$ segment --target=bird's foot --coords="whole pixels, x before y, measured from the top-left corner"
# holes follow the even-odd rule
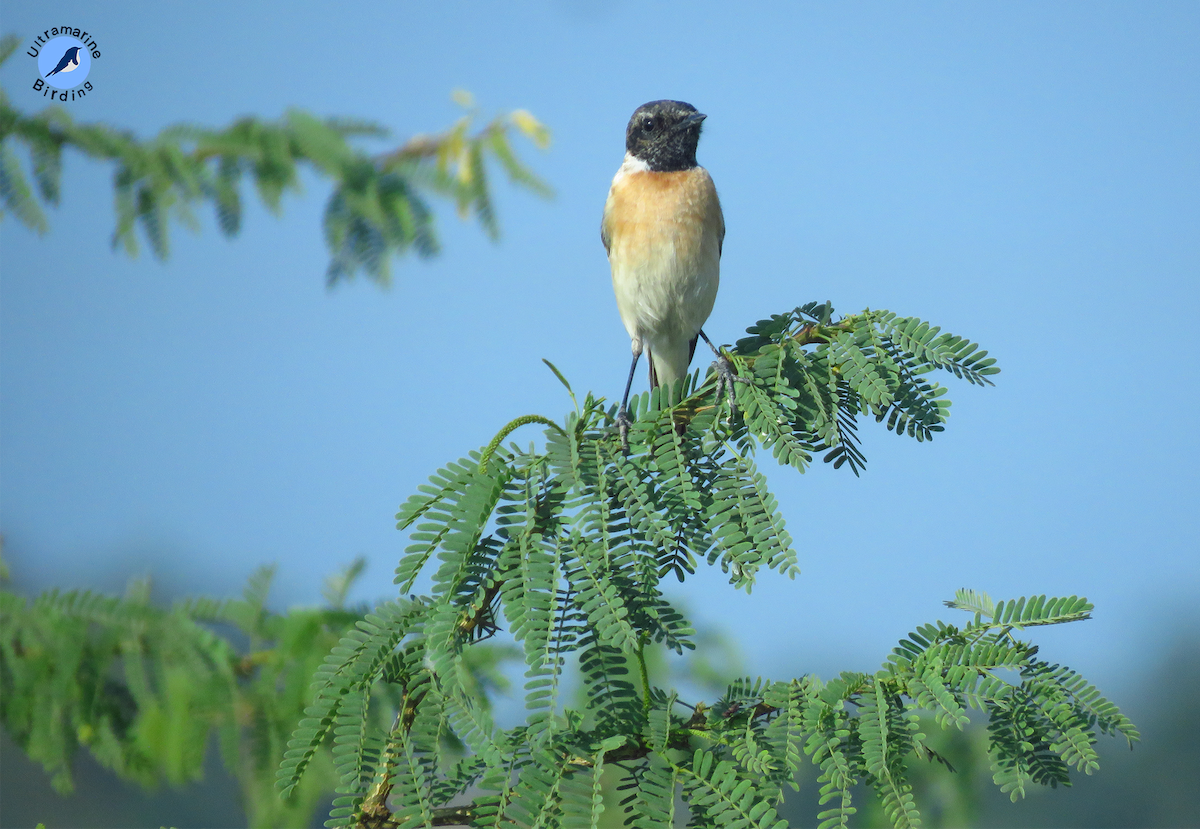
[[[717,382],[714,397],[714,402],[719,404],[722,394],[726,394],[730,409],[731,418],[737,418],[738,410],[734,387],[734,383],[750,384],[748,380],[737,375],[734,369],[732,361],[725,355],[717,351],[717,359],[710,365],[717,375]]]
[[[630,453],[628,435],[629,429],[632,423],[625,407],[622,406],[616,418],[616,423],[617,429],[621,442],[623,455],[627,457]]]

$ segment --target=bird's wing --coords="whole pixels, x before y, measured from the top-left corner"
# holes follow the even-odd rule
[[[723,213],[721,213],[721,222],[719,235],[718,248],[718,254],[720,255],[723,251],[723,240],[725,236],[725,226],[723,218]]]
[[[608,205],[606,202],[606,207],[602,219],[600,229],[601,240],[607,253],[609,252],[611,244],[611,236],[608,227],[608,216],[609,214]]]
[[[723,242],[726,230],[722,211],[718,201],[717,208],[718,217],[720,222],[718,240],[718,256],[720,256],[723,250]]]
[[[623,164],[615,175],[606,200],[600,228],[601,234],[601,240],[606,250],[606,254],[610,252],[613,235],[611,216],[614,200],[614,191],[626,175],[626,164]]]

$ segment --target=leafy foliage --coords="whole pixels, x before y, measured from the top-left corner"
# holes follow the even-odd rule
[[[430,196],[452,199],[461,217],[474,216],[488,235],[496,239],[499,229],[489,188],[488,162],[496,162],[512,182],[547,197],[552,191],[517,158],[510,139],[514,130],[545,148],[550,132],[525,110],[498,117],[472,133],[477,111],[468,94],[455,93],[468,112],[443,134],[418,135],[393,150],[371,155],[357,146],[356,139],[387,137],[387,130],[374,123],[344,119],[322,119],[293,108],[277,122],[245,117],[220,130],[188,125],[170,126],[148,141],[103,124],[77,124],[63,108],[54,105],[33,116],[19,112],[0,90],[0,201],[20,222],[42,234],[49,228],[43,206],[59,204],[63,150],[70,147],[95,160],[113,162],[116,218],[112,244],[135,256],[140,248],[138,232],[160,260],[169,256],[171,221],[198,227],[194,209],[200,202],[213,205],[220,231],[231,238],[240,231],[244,211],[242,180],[251,180],[263,204],[278,215],[284,194],[300,190],[303,165],[334,184],[323,218],[324,233],[331,255],[326,277],[331,284],[361,271],[380,284],[389,283],[392,258],[411,251],[424,258],[437,254],[439,246]],[[27,148],[34,186],[30,184],[14,146],[19,142]],[[0,46],[0,58],[10,54],[17,40],[9,35]]]
[[[811,303],[788,313],[775,315],[747,329],[750,336],[739,341],[734,362],[743,376],[753,375],[755,381],[738,400],[746,414],[746,427],[782,462],[803,471],[815,452],[826,452],[824,459],[838,467],[846,463],[857,475],[866,463],[857,442],[857,417],[870,414],[890,430],[925,442],[943,429],[951,407],[944,387],[926,377],[939,368],[977,385],[991,385],[990,376],[998,372],[995,361],[973,343],[914,317],[901,317],[889,311],[867,311],[831,324],[831,305]],[[818,343],[813,351],[805,352],[803,345]]]
[[[50,774],[56,788],[65,794],[73,789],[71,764],[78,748],[83,746],[107,769],[150,788],[162,780],[176,786],[199,779],[211,734],[217,734],[224,764],[239,781],[250,826],[302,826],[336,784],[334,755],[328,742],[312,752],[305,779],[287,798],[279,799],[272,784],[284,745],[306,705],[312,675],[341,634],[363,620],[365,608],[344,608],[345,592],[362,568],[361,560],[327,583],[328,609],[297,609],[281,615],[265,608],[273,570],[264,567],[252,577],[241,600],[188,599],[164,610],[150,603],[148,582],[134,581],[123,599],[84,591],[50,592],[30,601],[10,591],[0,591],[0,718],[8,735]],[[495,652],[479,651],[470,669],[476,685],[493,679]]]
[[[822,827],[846,827],[855,811],[851,793],[860,782],[872,787],[895,827],[921,823],[906,769],[913,759],[940,759],[921,731],[918,710],[929,710],[941,728],[963,729],[973,707],[989,716],[995,782],[1017,797],[1031,784],[1068,784],[1070,770],[1095,771],[1097,732],[1138,738],[1131,723],[1074,672],[1036,659],[1037,647],[1013,637],[1022,628],[1087,619],[1092,605],[1076,597],[995,603],[984,594],[961,590],[951,605],[975,614],[965,627],[936,622],[909,634],[875,675],[845,673],[827,683],[809,675],[792,681],[736,680],[715,703],[683,703],[677,692],[650,685],[645,650],[652,641],[677,652],[694,647],[692,626],[662,595],[662,578],[686,579],[701,561],[722,567],[733,587],[750,590],[764,567],[794,577],[798,572],[789,534],[753,458],[759,446],[782,462],[804,472],[815,452],[858,473],[866,462],[855,439],[858,416],[870,415],[896,433],[927,441],[941,431],[950,411],[944,388],[927,376],[938,369],[983,386],[999,369],[975,344],[914,319],[874,310],[835,320],[830,305],[813,303],[759,322],[728,356],[742,379],[728,394],[697,374],[632,400],[628,455],[614,430],[616,408],[589,394],[560,424],[536,415],[513,421],[485,448],[444,467],[399,508],[398,525],[413,532],[395,579],[405,593],[430,569],[431,593],[382,607],[377,618],[345,638],[319,671],[317,696],[279,772],[282,790],[291,791],[326,732],[341,735],[342,799],[327,825],[597,826],[604,803],[597,787],[604,768],[618,776],[625,822],[640,827],[672,827],[681,794],[695,826],[780,827],[776,804],[806,761],[819,770]],[[526,720],[515,728],[499,729],[463,682],[465,660],[477,642],[506,627],[524,650]],[[395,696],[390,727],[369,725],[362,708],[383,689]],[[577,660],[585,693],[581,709],[570,708],[561,688],[569,656]],[[535,423],[545,426],[543,448],[502,444],[515,428]],[[468,786],[477,794],[468,806],[447,805]],[[451,734],[466,748],[465,758],[445,752]]]

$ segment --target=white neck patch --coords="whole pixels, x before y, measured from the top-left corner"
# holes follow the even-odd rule
[[[627,152],[624,157],[623,162],[618,172],[622,174],[629,174],[637,172],[646,172],[650,171],[650,167],[647,162],[632,155],[631,153]]]

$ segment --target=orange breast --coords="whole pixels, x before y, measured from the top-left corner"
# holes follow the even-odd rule
[[[698,167],[687,171],[662,173],[645,171],[619,173],[613,182],[605,209],[604,230],[609,242],[610,258],[615,255],[629,267],[649,257],[667,255],[680,260],[688,260],[706,253],[704,249],[715,244],[718,257],[724,232],[724,224],[714,183],[706,170]]]

